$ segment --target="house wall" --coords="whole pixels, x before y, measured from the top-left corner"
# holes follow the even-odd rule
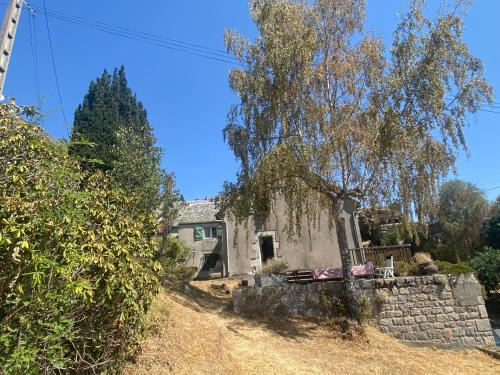
[[[199,272],[201,269],[203,256],[207,254],[216,253],[222,254],[222,247],[223,239],[219,238],[215,239],[203,239],[199,241],[194,241],[194,230],[195,226],[216,226],[222,224],[219,222],[212,222],[208,223],[186,224],[180,224],[177,228],[178,237],[193,249],[191,257],[187,260],[186,265],[189,266],[197,266]]]
[[[262,266],[261,262],[260,237],[273,235],[275,256],[285,260],[290,270],[301,269],[309,269],[321,267],[341,267],[341,262],[339,248],[334,224],[330,222],[326,209],[321,215],[318,223],[309,222],[305,215],[302,220],[301,233],[293,238],[290,238],[287,232],[287,221],[286,204],[281,198],[274,201],[273,212],[266,218],[262,220],[251,216],[245,223],[239,224],[231,217],[226,217],[227,255],[227,268],[229,276],[247,274],[258,272]],[[353,201],[345,201],[345,219],[349,248],[355,248],[360,246],[361,242],[355,221],[354,214],[356,208]]]

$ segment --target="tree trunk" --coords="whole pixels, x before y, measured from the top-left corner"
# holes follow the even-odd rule
[[[347,307],[347,313],[349,318],[359,322],[360,318],[359,313],[359,306],[355,291],[354,281],[354,277],[352,273],[352,260],[350,254],[346,231],[344,212],[344,201],[342,198],[338,198],[333,201],[334,211],[334,218],[337,237],[342,263],[343,277]]]

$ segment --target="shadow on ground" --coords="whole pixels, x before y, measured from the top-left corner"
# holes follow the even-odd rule
[[[227,318],[227,323],[226,328],[245,339],[245,330],[259,327],[264,328],[273,332],[280,336],[284,337],[291,340],[310,337],[313,332],[325,325],[319,320],[306,319],[298,317],[278,317],[270,315],[254,316],[247,316],[239,314],[235,314],[232,309],[232,297],[231,292],[227,293],[229,289],[223,285],[225,281],[220,281],[219,283],[215,282],[207,285],[208,291],[192,284],[184,284],[177,290],[170,293],[170,298],[176,302],[197,312],[209,312]]]

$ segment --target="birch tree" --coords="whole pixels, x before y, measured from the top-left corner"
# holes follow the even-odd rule
[[[399,201],[406,216],[423,220],[431,209],[438,182],[453,169],[457,152],[466,146],[463,131],[470,113],[474,113],[492,99],[492,89],[484,79],[482,62],[471,54],[462,36],[465,5],[461,1],[444,7],[432,18],[424,16],[424,0],[410,1],[395,31],[392,46],[386,52],[383,41],[364,31],[365,0],[316,0],[311,2],[287,0],[252,0],[250,4],[251,15],[258,29],[257,38],[251,40],[235,31],[227,30],[225,36],[226,49],[242,61],[243,67],[230,71],[229,84],[240,100],[230,110],[223,136],[241,164],[235,183],[226,183],[223,204],[238,218],[248,217],[249,212],[261,209],[277,194],[283,197],[289,209],[289,227],[300,231],[300,219],[303,214],[313,215],[325,209],[330,213],[338,237],[349,317],[359,319],[343,213],[343,201],[354,198],[361,203],[382,204]]]

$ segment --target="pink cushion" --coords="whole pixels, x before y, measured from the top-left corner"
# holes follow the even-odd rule
[[[314,280],[339,279],[343,278],[342,268],[329,268],[327,269],[316,269],[312,271],[312,276]],[[374,275],[374,268],[373,263],[369,262],[365,264],[357,266],[353,266],[352,270],[352,274],[356,277],[363,277],[370,276]]]

